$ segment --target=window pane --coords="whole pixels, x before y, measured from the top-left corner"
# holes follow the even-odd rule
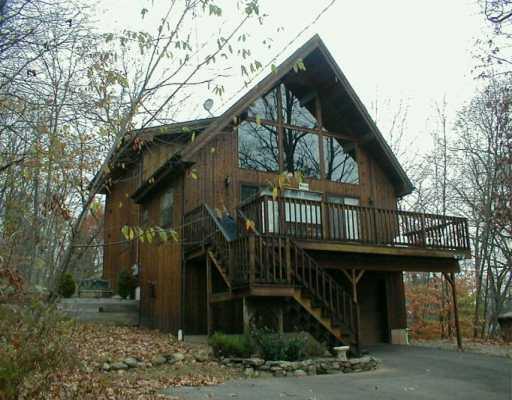
[[[355,184],[359,183],[358,165],[356,160],[355,147],[354,143],[337,138],[334,137],[324,136],[324,148],[325,166],[326,178],[336,182],[350,183]]]
[[[241,202],[245,202],[245,201],[254,197],[259,193],[259,186],[241,184]]]
[[[273,172],[278,171],[279,167],[278,137],[277,132],[275,127],[263,124],[259,125],[254,122],[245,121],[238,126],[238,140],[239,166],[242,168]]]
[[[166,228],[172,225],[173,208],[174,200],[174,189],[169,189],[162,195],[161,199],[160,208],[160,212],[161,226]]]
[[[304,176],[318,178],[320,177],[319,150],[319,137],[317,134],[289,129],[284,129],[283,145],[285,154],[284,155],[284,166],[285,170],[292,173],[298,171],[302,172]]]
[[[317,128],[318,124],[314,114],[314,97],[310,99],[309,110],[305,105],[301,105],[299,99],[288,89],[283,85],[281,85],[283,116],[283,121],[285,124],[309,128]]]
[[[264,96],[259,98],[249,107],[248,112],[249,117],[253,117],[254,118],[258,117],[263,120],[267,120],[277,122],[277,108],[278,91],[276,87]]]

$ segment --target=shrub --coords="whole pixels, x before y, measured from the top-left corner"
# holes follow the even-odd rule
[[[136,280],[128,269],[123,269],[125,270],[120,271],[118,277],[118,293],[123,299],[130,298],[132,299],[135,298],[135,291],[137,284]]]
[[[266,360],[277,361],[275,360],[296,361],[305,359],[306,339],[303,335],[284,336],[283,334],[274,333],[267,329],[263,329],[259,330],[254,330],[251,332],[251,336],[256,346],[262,357]]]
[[[76,285],[73,276],[69,273],[64,273],[66,274],[62,274],[58,282],[58,285],[57,290],[60,296],[64,297],[65,298],[69,298],[74,294],[76,287]]]
[[[54,306],[37,300],[22,292],[22,288],[15,280],[5,279],[6,274],[0,268],[0,285],[3,289],[11,288],[0,292],[9,294],[8,298],[0,295],[0,299],[9,301],[0,305],[0,399],[7,400],[22,398],[34,398],[49,385],[49,376],[64,367],[76,365],[76,352],[70,342],[69,333],[71,327],[69,322],[65,322]],[[20,296],[13,296],[19,292]]]
[[[250,338],[246,335],[227,335],[216,331],[209,339],[209,344],[212,348],[216,357],[224,356],[243,357],[250,357],[254,351],[254,347]]]

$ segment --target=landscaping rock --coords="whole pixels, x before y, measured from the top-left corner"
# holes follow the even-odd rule
[[[198,362],[204,362],[208,361],[209,357],[208,352],[206,351],[198,351],[194,356],[195,360]]]
[[[243,372],[245,376],[249,378],[254,376],[254,372],[255,372],[253,368],[249,367],[248,367],[244,369],[244,372]]]
[[[250,358],[245,360],[244,361],[244,365],[247,365],[253,367],[260,367],[264,365],[266,361],[260,358]]]
[[[181,353],[177,352],[179,353],[174,353],[171,357],[173,360],[178,361],[183,361],[185,359],[185,355],[182,353]]]
[[[310,375],[316,375],[317,373],[317,369],[316,365],[309,365],[307,368],[307,374]]]
[[[108,371],[106,372],[110,371],[111,367],[109,363],[103,363],[102,368],[103,371]]]
[[[307,375],[307,374],[304,370],[298,369],[294,371],[294,376],[298,377],[302,377]]]
[[[129,357],[123,360],[124,364],[125,364],[130,368],[136,368],[138,366],[138,362],[135,358],[131,357]]]
[[[112,364],[111,365],[111,369],[114,370],[124,370],[128,369],[128,367],[125,363],[121,362],[116,362]]]
[[[151,362],[154,366],[158,366],[166,363],[167,362],[167,358],[161,355],[157,355],[159,356],[154,357]]]

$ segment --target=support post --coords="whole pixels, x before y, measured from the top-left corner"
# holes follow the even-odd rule
[[[292,271],[291,250],[291,246],[290,239],[287,237],[285,240],[285,250],[286,264],[287,278],[287,282],[290,283],[292,282]]]
[[[248,239],[249,249],[249,283],[250,287],[255,281],[256,259],[256,239],[255,235],[250,235]]]
[[[362,275],[365,271],[361,271],[356,277],[356,270],[352,268],[351,273],[351,279],[353,295],[353,300],[355,304],[355,331],[356,349],[357,355],[360,355],[360,315],[360,311],[357,292],[357,284]]]
[[[247,296],[246,298],[245,295],[242,299],[243,315],[243,328],[244,334],[249,334],[250,332],[250,313]]]
[[[212,306],[211,299],[213,290],[212,285],[212,269],[211,262],[210,258],[208,254],[206,254],[206,270],[207,292],[207,333],[209,337],[213,332],[213,319]]]
[[[452,272],[448,273],[444,273],[447,280],[450,284],[452,291],[453,308],[457,343],[457,347],[459,351],[463,351],[461,334],[460,327],[459,317],[458,312],[458,308],[456,291],[455,274]]]

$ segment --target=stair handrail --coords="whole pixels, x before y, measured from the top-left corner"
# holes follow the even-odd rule
[[[340,304],[333,304],[324,292],[322,296],[322,294],[318,287],[314,289],[312,282],[307,282],[306,276],[301,276],[298,272],[298,265],[294,262],[295,268],[293,274],[294,278],[322,302],[342,323],[346,324],[352,332],[354,328],[354,308],[356,304],[351,294],[330,275],[322,268],[318,264],[309,254],[292,240],[288,239],[290,242],[296,255],[299,253],[308,262],[309,266],[313,267],[315,271],[315,283],[323,282],[324,290],[327,285],[332,290],[333,286],[337,292],[342,294],[343,298],[347,297],[349,301],[350,318],[347,319],[345,313],[340,314],[338,307]],[[305,268],[303,268],[303,275],[305,275]],[[325,286],[325,281],[330,282]]]

